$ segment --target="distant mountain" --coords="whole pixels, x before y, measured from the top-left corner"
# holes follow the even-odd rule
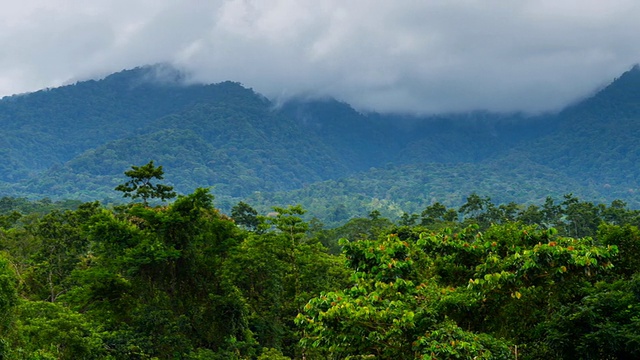
[[[165,115],[181,111],[203,101],[227,102],[238,96],[244,96],[233,91],[251,92],[236,84],[226,83],[215,86],[196,85],[192,86],[180,86],[178,73],[169,70],[164,66],[153,66],[124,71],[107,77],[99,81],[87,81],[59,88],[42,90],[34,93],[4,97],[0,102],[0,122],[3,134],[3,155],[0,161],[0,179],[11,182],[31,176],[35,173],[66,162],[86,151],[116,139],[144,134],[148,131],[151,122]]]
[[[500,202],[537,202],[569,191],[594,201],[626,200],[632,206],[640,207],[640,168],[640,68],[634,67],[593,96],[556,114],[531,117],[520,114],[498,114],[483,112],[430,116],[360,113],[347,104],[331,99],[312,100],[295,99],[279,106],[238,83],[186,84],[181,73],[167,66],[148,66],[116,73],[105,78],[0,99],[0,190],[4,195],[114,201],[121,196],[112,189],[124,180],[123,171],[152,160],[165,167],[166,182],[185,194],[197,187],[212,186],[219,205],[227,209],[241,198],[265,206],[297,201],[326,215],[337,205],[363,204],[366,209],[385,209],[390,212],[415,211],[437,200],[452,206],[461,204],[467,194],[475,191]]]
[[[637,166],[640,162],[640,68],[635,66],[592,97],[566,109],[557,116],[558,128],[551,133],[516,147],[511,151],[510,158],[547,166],[555,171],[565,174],[583,186],[590,186],[606,194],[608,199],[611,195],[636,199],[635,193],[640,192],[640,171]]]

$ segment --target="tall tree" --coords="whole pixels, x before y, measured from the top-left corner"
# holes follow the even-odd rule
[[[155,167],[152,159],[150,162],[142,166],[132,166],[131,170],[125,171],[125,175],[131,179],[125,183],[119,185],[114,189],[124,193],[123,197],[130,197],[133,199],[141,198],[146,207],[149,199],[158,198],[162,201],[173,198],[176,196],[172,186],[157,183],[153,183],[153,179],[162,180],[164,173],[162,166]]]

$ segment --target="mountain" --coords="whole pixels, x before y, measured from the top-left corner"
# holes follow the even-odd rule
[[[118,201],[114,187],[124,181],[123,171],[152,160],[164,167],[166,183],[187,194],[197,187],[212,187],[219,206],[228,209],[241,198],[262,207],[298,202],[328,218],[338,208],[346,207],[348,216],[357,216],[355,204],[362,204],[360,212],[378,208],[390,214],[419,210],[436,201],[452,206],[461,204],[472,191],[491,197],[497,202],[533,203],[570,192],[599,203],[622,199],[639,208],[640,153],[640,68],[634,67],[594,95],[557,113],[535,116],[478,112],[432,116],[362,113],[335,99],[294,99],[280,106],[239,83],[189,84],[179,71],[159,64],[123,71],[104,78],[0,99],[0,122],[3,131],[0,140],[0,189],[4,195]]]
[[[335,151],[302,132],[295,122],[274,112],[270,101],[239,84],[228,82],[212,85],[183,85],[176,81],[158,81],[155,74],[160,71],[155,67],[145,67],[114,74],[100,81],[91,81],[30,94],[4,98],[0,103],[5,154],[0,162],[6,189],[10,183],[22,194],[34,193],[57,197],[83,197],[87,191],[107,193],[115,182],[121,181],[123,171],[133,165],[153,159],[184,176],[173,180],[182,191],[189,191],[198,186],[220,185],[222,193],[241,196],[243,188],[275,190],[284,189],[346,173],[346,169],[335,157]]]
[[[4,97],[0,102],[0,121],[3,131],[3,159],[0,163],[0,180],[14,181],[26,178],[34,173],[65,162],[87,150],[121,138],[144,134],[152,121],[167,114],[176,112],[202,101],[209,101],[213,98],[223,102],[236,95],[228,89],[234,84],[222,84],[218,86],[198,86],[180,87],[181,91],[175,91],[179,82],[178,75],[168,76],[166,67],[157,66],[125,71],[107,77],[100,81],[87,81],[59,88],[42,90],[34,93]]]
[[[606,194],[608,198],[612,195],[622,197],[629,196],[635,200],[635,193],[640,191],[640,171],[636,168],[640,161],[640,86],[640,67],[635,66],[592,97],[591,97],[562,111],[557,117],[558,126],[554,132],[512,149],[510,157],[544,166],[567,175],[583,186],[591,186]]]

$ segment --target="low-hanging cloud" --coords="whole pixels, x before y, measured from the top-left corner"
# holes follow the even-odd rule
[[[283,99],[294,96],[332,96],[350,103],[362,110],[427,113],[479,110],[533,112],[555,110],[592,92],[640,61],[640,3],[631,0],[533,1],[462,0],[418,1],[355,0],[351,1],[271,0],[182,1],[176,0],[27,0],[6,6],[0,16],[0,94],[6,95],[60,85],[71,80],[102,76],[126,68],[162,62],[172,63],[188,71],[194,82],[238,81],[269,97]]]

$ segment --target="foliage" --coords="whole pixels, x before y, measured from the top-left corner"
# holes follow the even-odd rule
[[[132,166],[131,170],[125,171],[125,175],[131,179],[127,182],[116,187],[114,190],[124,192],[123,197],[130,197],[133,199],[141,198],[145,207],[150,199],[158,198],[162,201],[176,197],[176,193],[172,191],[174,187],[162,184],[152,183],[153,179],[162,180],[164,172],[162,166],[154,167],[153,160],[142,166]]]
[[[12,346],[7,358],[16,359],[104,359],[107,355],[99,327],[84,316],[56,303],[36,301],[22,302],[17,310],[17,320],[13,334],[14,338],[10,338]]]
[[[249,205],[241,201],[235,206],[231,210],[231,218],[239,225],[244,227],[249,230],[255,231],[257,229],[260,222],[257,215],[257,211]]]
[[[353,271],[352,280],[355,284],[351,289],[326,293],[312,300],[305,306],[304,313],[298,316],[297,323],[305,329],[305,336],[301,343],[312,351],[319,351],[331,358],[397,358],[401,359],[458,357],[463,358],[488,358],[508,356],[509,350],[506,343],[485,335],[478,335],[463,330],[450,320],[434,306],[444,295],[434,286],[429,284],[421,264],[426,260],[414,244],[402,240],[391,234],[387,239],[380,241],[363,240],[344,243],[348,264]]]
[[[5,257],[3,253],[0,253],[0,341],[4,338],[8,328],[12,321],[14,308],[18,302],[17,282],[17,278],[9,260]]]
[[[561,358],[606,359],[618,359],[635,358],[640,355],[640,310],[638,304],[640,297],[639,279],[637,275],[628,280],[618,280],[612,283],[600,282],[587,289],[585,296],[575,303],[561,305],[560,309],[541,327],[547,339],[548,345]]]
[[[229,280],[243,291],[251,312],[250,325],[258,341],[262,346],[281,350],[290,356],[299,354],[298,346],[299,333],[292,320],[310,298],[339,284],[347,284],[348,276],[339,259],[328,254],[323,246],[307,236],[308,225],[299,217],[305,212],[300,206],[290,206],[286,208],[273,208],[277,215],[262,220],[264,226],[270,226],[272,231],[250,233],[232,255],[225,266],[229,271]],[[268,356],[275,356],[273,352]]]
[[[214,196],[206,189],[198,188],[166,205],[143,204],[109,207],[93,201],[68,210],[41,207],[19,201],[5,209],[0,238],[0,355],[10,359],[236,359],[491,358],[547,359],[552,358],[636,358],[640,347],[637,301],[640,297],[638,212],[619,201],[595,205],[569,194],[557,201],[549,196],[542,205],[494,204],[490,198],[472,193],[458,209],[437,202],[394,222],[377,210],[328,230],[316,219],[307,223],[303,206],[274,207],[266,217],[240,203],[233,219],[214,208]]]
[[[280,107],[236,83],[182,86],[177,72],[158,78],[159,66],[113,74],[107,78],[1,100],[0,188],[6,196],[0,199],[0,357],[12,359],[139,359],[516,358],[637,358],[640,346],[639,211],[637,159],[639,71],[635,68],[594,96],[553,116],[532,117],[480,113],[419,117],[359,113],[337,101],[293,101]],[[117,175],[131,163],[144,163],[152,158],[177,170],[170,186],[156,183],[165,173],[152,162],[129,170],[124,185]],[[141,204],[110,207],[114,186]],[[216,205],[231,213],[232,220],[215,208],[212,194],[198,186],[213,186],[218,196]],[[163,206],[151,201],[173,199],[173,188],[186,194]],[[63,197],[104,202],[55,201]]]
[[[446,228],[436,232],[408,233],[404,235],[393,234],[377,240],[342,241],[348,265],[352,270],[353,287],[341,291],[325,293],[311,300],[296,321],[306,331],[302,342],[309,351],[318,351],[328,357],[349,358],[375,357],[414,358],[448,357],[473,358],[508,358],[517,344],[524,358],[548,358],[558,349],[548,348],[550,339],[539,335],[557,315],[562,306],[586,299],[588,287],[612,272],[618,249],[614,246],[598,245],[590,238],[577,239],[558,236],[556,229],[543,230],[507,221],[504,225],[492,225],[484,233],[478,232],[478,225],[473,225],[455,233]]]
[[[4,130],[0,145],[0,189],[4,194],[19,197],[73,198],[88,201],[99,199],[106,203],[118,200],[112,189],[121,183],[120,172],[132,163],[145,163],[151,158],[177,170],[171,185],[179,193],[191,193],[199,186],[213,186],[218,196],[218,206],[227,211],[240,200],[251,204],[259,211],[267,211],[271,206],[298,203],[330,227],[338,226],[353,217],[363,217],[375,209],[394,221],[405,212],[410,216],[436,203],[459,208],[471,192],[492,198],[497,204],[522,203],[541,205],[547,196],[558,197],[568,192],[603,204],[620,198],[636,209],[640,205],[636,167],[639,157],[636,144],[639,110],[633,97],[638,95],[640,69],[634,68],[590,98],[555,115],[531,116],[477,112],[431,116],[403,116],[391,114],[364,114],[337,100],[294,100],[278,106],[252,90],[232,82],[209,85],[183,83],[184,75],[166,66],[156,65],[125,71],[97,80],[0,99],[0,115]],[[586,217],[580,226],[592,227]]]

